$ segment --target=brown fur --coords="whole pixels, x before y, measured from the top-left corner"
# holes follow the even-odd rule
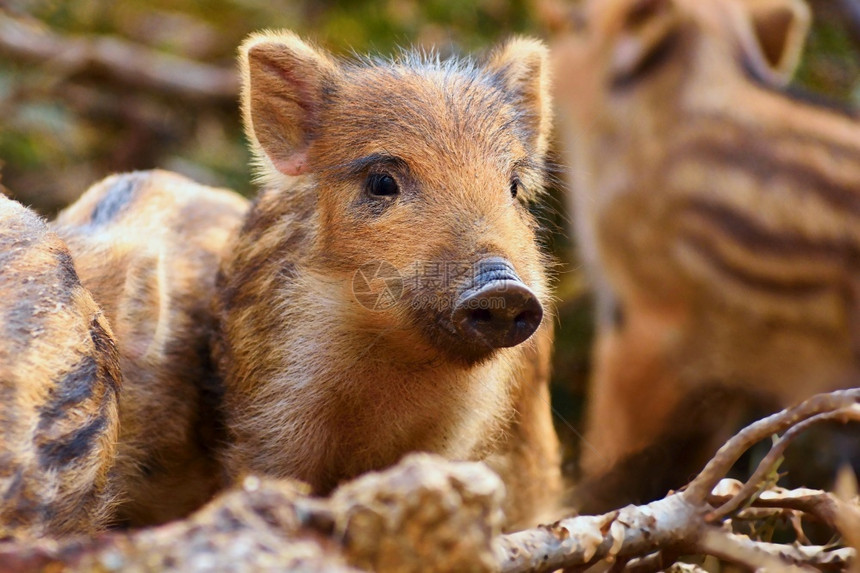
[[[564,117],[578,239],[599,292],[601,313],[583,469],[595,476],[623,456],[641,450],[666,431],[686,395],[708,384],[718,384],[771,397],[782,407],[814,393],[855,384],[860,362],[860,331],[857,327],[860,217],[860,123],[840,112],[793,97],[782,91],[798,61],[809,13],[799,0],[614,0],[591,2],[585,33],[560,39],[555,48],[559,106]]]
[[[56,218],[55,229],[68,243],[82,281],[102,307],[116,334],[125,384],[120,403],[121,426],[117,456],[122,493],[116,519],[134,525],[159,523],[185,515],[210,498],[222,484],[222,475],[212,453],[223,433],[219,413],[220,386],[210,359],[209,341],[214,327],[209,307],[213,294],[215,272],[225,243],[241,222],[248,202],[232,192],[204,187],[175,174],[157,171],[113,176],[96,185]]]
[[[394,61],[340,62],[288,33],[255,35],[242,48],[244,116],[264,187],[222,265],[218,314],[223,337],[216,349],[226,386],[225,405],[233,443],[225,462],[233,477],[249,472],[298,477],[325,493],[342,480],[392,464],[408,451],[431,451],[456,459],[486,459],[501,471],[510,488],[509,519],[514,526],[531,520],[551,506],[559,487],[557,440],[552,429],[547,388],[552,319],[547,316],[537,334],[517,347],[486,352],[451,334],[450,311],[459,283],[433,290],[413,278],[421,264],[474,263],[484,256],[508,257],[525,283],[548,305],[544,258],[536,245],[536,221],[510,193],[511,177],[519,176],[524,200],[534,200],[541,190],[549,120],[544,48],[533,40],[515,40],[493,54],[485,66],[455,61],[440,63],[409,53]],[[350,288],[357,269],[374,261],[387,261],[404,276],[402,297],[387,310],[371,310],[360,305]],[[396,178],[402,194],[389,202],[369,198],[364,189],[368,175],[385,172]],[[435,296],[441,310],[419,303],[426,296]]]
[[[517,347],[493,350],[451,334],[451,308],[465,278],[432,287],[410,279],[419,264],[474,263],[490,255],[504,256],[548,309],[544,257],[537,246],[536,225],[524,202],[536,200],[542,187],[549,121],[544,46],[518,39],[493,54],[485,66],[463,62],[438,63],[407,54],[400,62],[339,63],[287,33],[255,36],[244,47],[245,113],[265,187],[251,209],[237,195],[197,185],[177,175],[157,171],[114,176],[94,186],[59,216],[53,228],[67,242],[82,282],[102,308],[115,333],[125,385],[119,402],[119,440],[85,453],[109,465],[116,452],[112,474],[119,493],[110,509],[114,521],[139,526],[181,517],[204,502],[229,479],[251,472],[304,479],[325,493],[342,480],[392,464],[409,451],[431,451],[459,459],[484,459],[501,472],[510,488],[509,523],[514,526],[533,521],[552,508],[560,485],[557,443],[551,421],[547,385],[553,321],[548,311],[537,333]],[[374,311],[360,306],[350,287],[357,268],[376,259],[392,263],[403,275],[403,299],[386,311]],[[404,189],[401,198],[386,204],[369,201],[363,190],[369,172],[388,169]],[[224,473],[215,454],[225,437],[224,414],[231,443],[223,457]],[[67,476],[81,488],[87,484],[76,474]],[[4,288],[13,298],[24,284]],[[436,307],[420,302],[435,296]],[[100,312],[89,298],[89,313]],[[108,417],[115,433],[117,416]]]
[[[40,218],[17,203],[0,195],[0,340],[0,445],[0,538],[95,532],[107,524],[117,483],[112,471],[118,431],[117,395],[122,383],[117,351],[110,326],[86,289],[82,288],[67,248]]]

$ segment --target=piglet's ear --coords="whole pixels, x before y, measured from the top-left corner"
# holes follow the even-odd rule
[[[526,111],[523,117],[532,136],[535,149],[540,155],[547,152],[552,120],[551,99],[549,94],[548,61],[548,49],[541,41],[529,38],[514,38],[492,52],[487,63],[487,69],[499,77],[509,93],[515,94]]]
[[[242,103],[245,128],[259,162],[264,166],[271,165],[282,174],[294,176],[310,172],[312,168],[308,160],[308,146],[318,127],[325,103],[324,95],[336,82],[338,67],[328,54],[309,45],[292,33],[285,32],[253,34],[240,48],[240,65],[242,76]]]
[[[778,84],[786,84],[791,78],[799,62],[811,19],[809,8],[802,0],[745,0],[743,9],[747,21],[745,29],[738,30],[745,59],[752,70],[760,77]]]
[[[634,0],[620,5],[613,16],[617,23],[617,34],[609,52],[610,60],[609,64],[612,81],[617,86],[628,85],[644,76],[661,61],[660,55],[664,53],[678,33],[680,24],[680,12],[674,0]]]

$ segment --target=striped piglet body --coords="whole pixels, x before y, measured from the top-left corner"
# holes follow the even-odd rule
[[[785,87],[798,60],[809,19],[807,7],[799,1],[685,0],[619,0],[591,3],[586,31],[560,40],[556,46],[557,95],[565,125],[578,240],[598,292],[600,319],[584,466],[587,475],[597,475],[625,456],[637,454],[679,431],[686,398],[711,387],[746,395],[763,408],[786,406],[812,394],[854,384],[860,360],[860,331],[857,326],[860,226],[860,124],[850,113],[794,95]],[[737,420],[727,413],[710,428],[691,424],[706,445],[682,478],[700,464]]]
[[[94,532],[106,525],[117,485],[113,470],[118,430],[117,399],[122,381],[118,353],[110,326],[87,290],[81,284],[66,246],[39,217],[12,200],[0,196],[0,329],[4,342],[0,347],[0,529],[0,537]]]
[[[152,171],[112,176],[93,186],[48,227],[38,216],[10,199],[0,199],[0,351],[0,536],[55,535],[96,532],[110,525],[146,526],[182,517],[206,502],[225,482],[214,451],[223,441],[220,382],[211,361],[210,344],[214,326],[210,307],[221,248],[241,222],[248,202],[234,193],[202,186],[170,172]]]
[[[221,385],[210,356],[210,342],[215,327],[210,308],[214,294],[216,269],[226,241],[237,230],[249,202],[232,191],[203,186],[177,174],[157,170],[115,175],[92,186],[79,200],[62,212],[52,225],[68,244],[83,285],[93,293],[115,332],[125,384],[119,410],[121,428],[117,450],[117,467],[122,493],[113,510],[118,521],[135,526],[156,524],[182,517],[206,502],[224,485],[215,450],[225,439],[220,405]]]

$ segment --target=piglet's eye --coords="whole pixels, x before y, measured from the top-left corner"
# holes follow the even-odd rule
[[[366,184],[366,190],[369,195],[376,197],[389,197],[396,196],[399,192],[399,187],[395,179],[391,176],[387,174],[373,174],[368,177]]]
[[[522,185],[518,177],[512,177],[510,184],[510,191],[512,198],[516,198],[518,194],[519,189]]]

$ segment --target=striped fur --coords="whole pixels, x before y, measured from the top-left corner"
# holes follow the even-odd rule
[[[210,498],[222,486],[221,473],[213,452],[224,435],[220,407],[221,388],[209,354],[213,323],[210,309],[216,269],[226,240],[236,230],[247,207],[245,200],[232,192],[204,187],[173,173],[150,171],[113,176],[92,187],[78,201],[59,215],[53,227],[67,242],[82,281],[102,307],[116,335],[125,385],[120,406],[121,424],[116,467],[124,491],[116,512],[117,520],[136,526],[157,523],[184,516]]]
[[[58,377],[52,373],[47,390],[26,404],[37,427],[41,418],[65,420],[80,402],[90,417],[75,417],[68,433],[57,432],[21,447],[39,463],[75,468],[94,454],[111,468],[117,496],[107,509],[115,522],[139,526],[181,517],[204,502],[228,480],[253,472],[306,479],[321,493],[362,472],[387,466],[412,450],[434,451],[458,459],[484,459],[502,473],[510,489],[509,525],[522,525],[553,509],[560,484],[557,440],[552,427],[547,387],[552,329],[551,313],[530,339],[513,348],[494,349],[451,335],[451,306],[456,292],[408,282],[416,262],[471,263],[490,255],[505,256],[546,307],[549,295],[536,224],[523,201],[536,200],[542,187],[549,121],[544,47],[536,41],[517,39],[492,54],[483,66],[464,59],[444,63],[410,54],[397,63],[372,60],[341,65],[289,34],[256,36],[245,47],[259,49],[270,60],[254,72],[273,89],[245,91],[246,114],[265,187],[251,208],[235,194],[197,185],[177,175],[158,171],[117,175],[94,186],[58,217],[52,228],[67,243],[71,256],[49,268],[63,270],[73,261],[81,282],[103,309],[102,328],[116,335],[113,370],[122,369],[124,383],[118,414],[94,397],[101,370],[83,355],[59,372],[68,389],[50,391]],[[360,308],[349,286],[356,268],[371,260],[387,260],[403,271],[405,297],[383,313]],[[370,170],[392,169],[412,195],[386,205],[367,201],[362,189]],[[48,298],[61,301],[82,288],[69,282]],[[16,284],[0,291],[28,301],[28,285]],[[25,330],[35,324],[13,304],[9,312]],[[60,472],[81,489],[103,483]],[[109,429],[114,433],[101,450],[93,448],[96,438]],[[439,309],[416,299],[427,294],[442,297]],[[299,111],[324,113],[328,119],[290,117]],[[9,488],[36,487],[13,476]],[[19,393],[24,386],[17,380],[0,388]],[[11,348],[13,338],[1,337],[0,349]],[[215,456],[228,436],[231,442],[222,456]],[[17,416],[19,408],[7,408],[3,415]],[[8,367],[21,376],[20,363]],[[25,491],[13,499],[32,499]]]
[[[555,47],[559,105],[564,119],[578,240],[596,286],[601,305],[584,470],[594,476],[625,455],[640,450],[671,429],[684,396],[711,383],[755,393],[784,407],[813,393],[856,384],[860,356],[860,123],[850,113],[795,97],[784,88],[798,59],[810,15],[800,0],[613,0],[591,2],[586,33],[561,39]],[[721,438],[716,427],[707,451]]]
[[[118,430],[117,401],[122,382],[117,349],[109,323],[79,280],[68,249],[40,218],[17,203],[0,195],[0,350],[0,538],[96,532],[109,522],[117,484],[114,462]]]
[[[509,486],[509,525],[527,524],[552,507],[560,485],[557,441],[552,427],[547,386],[552,324],[547,316],[536,336],[513,348],[473,351],[469,341],[458,338],[450,324],[454,281],[434,290],[417,285],[416,265],[472,264],[490,254],[506,257],[547,307],[548,291],[533,218],[511,193],[511,178],[518,175],[524,200],[536,199],[541,190],[549,121],[544,47],[532,40],[515,40],[493,53],[485,64],[455,59],[443,62],[408,52],[394,61],[339,62],[290,33],[254,35],[242,49],[245,120],[264,186],[222,266],[218,301],[222,337],[216,350],[225,379],[225,408],[233,442],[224,459],[232,476],[253,472],[306,479],[319,494],[360,473],[390,465],[410,450],[430,451],[458,459],[485,459],[498,469]],[[391,308],[371,310],[360,305],[350,287],[357,269],[376,260],[391,263],[403,279],[403,294]],[[372,201],[364,190],[369,173],[391,173],[403,191],[392,201]],[[440,304],[420,303],[430,293]]]

